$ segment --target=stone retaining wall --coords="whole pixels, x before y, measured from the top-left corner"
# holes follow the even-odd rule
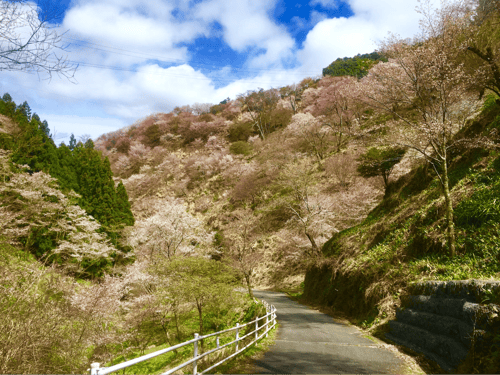
[[[409,288],[409,294],[401,297],[401,307],[396,314],[396,320],[389,322],[390,330],[386,335],[388,339],[421,353],[438,363],[446,371],[453,372],[467,358],[476,353],[499,343],[493,338],[500,333],[500,281],[464,280],[466,281],[430,281],[413,284]]]

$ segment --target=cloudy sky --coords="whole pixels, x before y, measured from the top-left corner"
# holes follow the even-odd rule
[[[408,37],[417,33],[419,15],[414,11],[418,0],[303,0],[297,1],[267,0],[41,0],[42,12],[58,13],[52,25],[62,32],[68,60],[79,64],[74,83],[54,76],[50,82],[30,73],[2,71],[0,93],[9,92],[17,104],[27,100],[32,110],[48,121],[56,142],[66,141],[72,132],[77,136],[88,134],[95,138],[101,134],[118,129],[154,112],[168,112],[177,106],[196,103],[218,103],[228,97],[232,98],[251,89],[279,87],[319,75],[335,58],[372,52],[389,31]]]

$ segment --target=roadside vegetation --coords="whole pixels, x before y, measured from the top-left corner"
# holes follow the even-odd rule
[[[327,306],[374,332],[383,332],[409,282],[425,280],[498,279],[500,275],[500,159],[499,146],[500,119],[499,2],[447,1],[436,12],[422,4],[422,33],[411,40],[387,39],[376,53],[334,61],[321,78],[307,78],[289,87],[253,90],[215,104],[199,103],[179,107],[168,113],[155,113],[127,127],[92,140],[72,138],[68,146],[53,144],[47,123],[31,112],[27,103],[16,105],[7,93],[0,101],[0,219],[3,231],[0,246],[0,308],[9,330],[0,332],[0,372],[83,372],[91,362],[116,363],[168,346],[254,318],[260,307],[251,298],[254,286],[294,290],[303,285],[303,300]],[[167,362],[177,363],[192,354],[182,351],[131,368],[130,373],[159,373]],[[498,370],[498,352],[494,348],[469,370],[479,372]],[[500,302],[495,295],[483,303]],[[37,352],[36,361],[26,360]]]

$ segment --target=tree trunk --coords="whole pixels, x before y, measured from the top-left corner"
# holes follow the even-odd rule
[[[203,334],[203,323],[202,308],[202,303],[197,301],[197,307],[199,318],[199,335],[202,336]],[[201,352],[200,354],[204,352],[204,340],[201,340]]]
[[[320,254],[320,251],[313,237],[306,231],[305,233],[307,237],[310,241],[314,252],[317,256],[318,255]]]
[[[253,299],[254,297],[251,286],[250,279],[250,275],[246,273],[245,272],[244,276],[247,283],[248,290],[250,298],[252,298]]]
[[[446,209],[447,231],[447,235],[448,249],[450,257],[455,257],[455,232],[453,218],[453,208],[452,199],[450,195],[449,184],[447,161],[445,156],[443,163],[443,179],[442,183],[443,191],[445,198]]]
[[[174,316],[176,331],[177,340],[180,341],[181,341],[181,335],[179,325],[179,320],[177,307],[176,304],[173,308]]]
[[[387,191],[388,185],[388,176],[386,172],[384,171],[382,171],[382,175],[384,183],[385,188]]]

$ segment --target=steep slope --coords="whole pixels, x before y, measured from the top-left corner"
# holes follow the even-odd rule
[[[498,279],[500,275],[500,210],[497,201],[499,197],[498,181],[500,181],[500,156],[496,149],[489,151],[480,147],[455,153],[450,166],[451,193],[453,198],[457,236],[458,256],[450,257],[447,252],[445,235],[444,200],[438,180],[428,167],[420,163],[406,175],[391,183],[382,201],[361,224],[350,228],[333,236],[321,249],[326,258],[307,270],[303,298],[314,303],[328,306],[335,311],[348,315],[362,326],[380,332],[385,332],[387,320],[394,318],[396,309],[400,304],[399,296],[407,293],[411,283],[424,280]],[[500,121],[500,108],[494,101],[494,97],[490,97],[483,108],[482,113],[463,130],[469,136],[487,136],[498,142],[497,134]],[[477,366],[475,371],[489,369],[496,354],[495,349],[490,353],[477,354],[476,361],[468,371]],[[484,303],[500,303],[497,298],[490,299]]]
[[[122,177],[131,199],[133,212],[138,222],[129,239],[138,252],[146,252],[151,243],[165,253],[186,252],[202,249],[215,257],[229,260],[249,282],[264,285],[300,284],[307,264],[318,255],[319,249],[331,234],[360,222],[383,195],[383,180],[378,177],[365,179],[357,176],[356,159],[365,148],[361,135],[371,129],[371,124],[360,130],[355,116],[361,117],[362,107],[356,107],[352,99],[347,99],[346,89],[355,84],[351,78],[327,78],[318,81],[307,80],[293,90],[256,91],[238,100],[230,101],[211,107],[209,113],[196,114],[185,112],[152,115],[132,126],[100,137],[95,143],[109,159],[115,175]],[[344,96],[359,113],[349,112],[344,115],[349,121],[336,123],[337,115],[331,113],[332,95]],[[166,236],[152,227],[155,221],[164,223],[170,234]],[[331,121],[330,129],[322,125],[326,117]],[[179,249],[171,247],[170,243],[176,237]],[[149,239],[136,240],[148,232]]]

